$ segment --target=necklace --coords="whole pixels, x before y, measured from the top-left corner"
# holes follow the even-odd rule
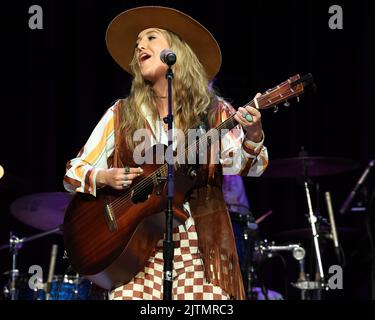
[[[165,133],[168,133],[168,123],[165,123],[163,119],[162,119],[159,114],[159,132],[160,130],[159,138],[159,142],[161,141],[162,131],[164,130]]]
[[[153,95],[155,98],[162,99],[166,99],[169,97],[166,95],[158,95],[155,93],[153,93]]]

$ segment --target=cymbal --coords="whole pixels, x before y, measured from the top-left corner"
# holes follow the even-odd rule
[[[52,192],[48,193],[41,193],[28,195],[15,200],[10,207],[12,215],[22,222],[37,229],[44,230],[49,230],[57,227],[63,224],[65,211],[72,198],[71,194],[63,192]]]
[[[312,232],[311,228],[302,228],[300,229],[294,229],[285,231],[278,233],[274,236],[275,238],[296,239],[308,239],[312,238]],[[347,237],[354,236],[357,232],[357,230],[349,227],[338,227],[336,228],[337,230],[338,238],[343,237]],[[325,226],[320,226],[319,229],[319,235],[322,237],[327,238],[331,238],[331,230],[329,227]]]
[[[307,156],[305,157],[299,157],[282,159],[270,160],[269,164],[264,174],[266,176],[278,178],[291,177],[298,178],[324,176],[337,174],[353,170],[359,167],[358,163],[356,161],[348,159],[327,157],[313,157]]]

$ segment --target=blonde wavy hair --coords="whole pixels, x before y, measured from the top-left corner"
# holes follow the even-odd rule
[[[214,105],[216,96],[213,90],[209,88],[209,81],[205,70],[196,55],[187,43],[177,35],[172,32],[162,29],[158,29],[165,37],[170,47],[176,54],[178,58],[174,66],[173,93],[173,110],[176,127],[183,130],[186,133],[189,128],[196,128],[201,121],[202,116],[206,118],[211,125],[214,120],[214,113],[210,111]],[[121,131],[125,130],[124,134],[127,146],[130,150],[134,150],[136,145],[133,139],[134,132],[138,129],[144,128],[146,120],[139,111],[142,103],[145,103],[150,109],[154,121],[158,120],[158,112],[156,106],[156,98],[151,83],[144,79],[141,74],[135,54],[131,63],[131,68],[134,76],[129,96],[124,101],[122,111],[122,122],[120,127]]]

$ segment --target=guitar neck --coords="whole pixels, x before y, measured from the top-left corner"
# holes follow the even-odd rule
[[[286,102],[287,106],[289,104],[288,100],[294,97],[297,97],[304,92],[304,87],[305,87],[313,83],[313,78],[311,74],[308,74],[302,77],[297,74],[273,88],[266,91],[258,97],[245,104],[243,107],[251,106],[259,110],[266,109],[277,106],[280,103]],[[186,163],[186,155],[197,155],[197,151],[203,146],[208,151],[212,145],[234,128],[239,124],[235,119],[233,114],[228,118],[216,127],[211,129],[204,133],[192,143],[185,148],[185,153],[178,155],[175,162],[177,169],[181,163]],[[154,172],[153,177],[160,176],[164,176],[167,174],[168,170],[167,164],[163,164],[159,169]]]

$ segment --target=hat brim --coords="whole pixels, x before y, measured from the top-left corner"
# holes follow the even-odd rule
[[[140,32],[149,28],[158,28],[171,31],[180,36],[183,40],[189,44],[206,70],[207,75],[210,80],[218,73],[221,65],[221,53],[219,45],[211,33],[203,26],[198,22],[189,16],[175,9],[165,7],[151,6],[130,9],[119,14],[112,20],[107,29],[106,36],[106,44],[109,52],[115,61],[127,72],[131,74],[130,64],[134,54],[134,50],[137,38]]]

